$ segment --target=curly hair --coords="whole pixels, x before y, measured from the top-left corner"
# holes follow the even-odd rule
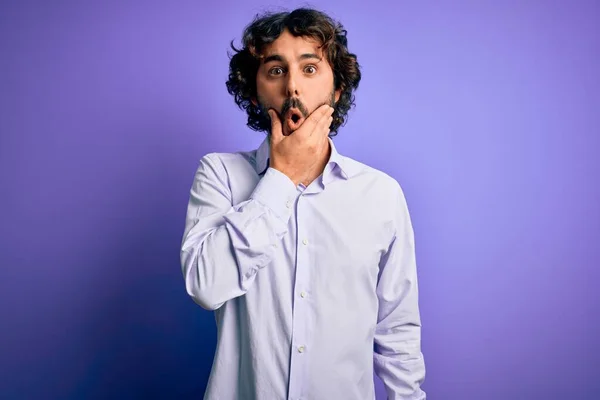
[[[247,127],[257,131],[268,131],[272,125],[260,106],[253,105],[251,99],[257,98],[256,76],[263,56],[262,52],[265,46],[275,41],[286,28],[294,36],[309,37],[318,41],[333,71],[334,79],[334,90],[341,90],[340,98],[334,107],[333,119],[330,129],[330,136],[335,136],[340,126],[346,123],[348,110],[355,105],[353,91],[357,89],[361,78],[361,74],[356,55],[349,52],[347,46],[347,32],[340,23],[333,20],[324,13],[313,9],[302,8],[289,12],[269,13],[258,15],[244,30],[241,49],[236,49],[232,41],[230,45],[236,54],[228,54],[230,59],[228,79],[226,85],[229,93],[233,96],[238,107],[246,111],[248,115]]]

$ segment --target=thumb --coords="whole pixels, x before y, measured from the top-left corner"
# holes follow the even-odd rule
[[[280,139],[282,135],[282,125],[278,115],[275,110],[269,108],[268,112],[271,122],[271,135],[273,138]]]

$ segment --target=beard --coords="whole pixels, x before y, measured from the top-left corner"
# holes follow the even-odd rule
[[[270,136],[271,132],[271,120],[267,110],[272,109],[277,112],[283,129],[285,125],[283,118],[291,108],[296,108],[302,113],[304,120],[309,117],[310,113],[305,105],[297,98],[287,97],[280,110],[270,104],[259,97],[257,97],[259,112],[260,125]],[[315,108],[315,110],[325,104],[335,108],[335,91],[334,88],[325,100],[318,104]]]

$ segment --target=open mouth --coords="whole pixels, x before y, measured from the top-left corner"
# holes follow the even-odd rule
[[[290,134],[301,126],[304,120],[304,117],[299,110],[295,109],[292,109],[287,112],[286,118],[287,134]]]

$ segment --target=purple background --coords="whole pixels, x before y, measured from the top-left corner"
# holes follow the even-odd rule
[[[268,4],[222,1],[208,7],[198,1],[164,2],[2,2],[0,13],[0,255],[0,397],[25,399],[80,398],[202,398],[216,343],[213,314],[200,309],[186,295],[178,261],[189,190],[199,158],[207,152],[247,150],[257,147],[264,136],[245,128],[245,117],[225,90],[228,42],[239,39],[243,27]],[[357,107],[335,141],[341,152],[385,171],[401,181],[409,203],[417,240],[427,391],[431,399],[600,399],[600,301],[595,288],[600,277],[600,203],[598,151],[600,147],[600,5],[596,1],[424,2],[364,2],[360,5],[338,0],[311,3],[341,20],[349,32],[349,44],[364,69],[357,96]],[[302,3],[279,1],[270,5],[293,7]]]

